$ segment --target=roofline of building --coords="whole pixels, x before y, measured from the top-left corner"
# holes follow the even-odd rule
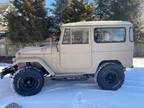
[[[9,7],[10,3],[0,3],[0,10],[5,10]]]

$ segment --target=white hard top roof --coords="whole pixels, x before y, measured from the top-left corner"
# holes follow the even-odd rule
[[[106,26],[110,26],[114,25],[125,26],[127,25],[132,26],[132,23],[131,23],[127,21],[85,21],[81,22],[77,22],[64,24],[63,23],[62,27],[67,27],[71,26],[69,27],[74,26],[104,26],[102,25]]]

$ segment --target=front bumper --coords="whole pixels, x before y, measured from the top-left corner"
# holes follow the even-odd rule
[[[0,71],[0,78],[3,79],[5,75],[6,76],[8,74],[9,74],[13,75],[15,72],[15,66],[11,66],[11,67],[4,68],[2,71],[1,73]]]

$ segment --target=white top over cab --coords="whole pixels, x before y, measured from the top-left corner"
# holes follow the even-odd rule
[[[64,24],[61,26],[66,27],[70,27],[75,26],[73,27],[78,26],[114,26],[112,25],[117,26],[119,25],[120,26],[124,26],[129,25],[127,26],[131,26],[133,25],[129,22],[127,21],[86,21],[88,22],[82,21],[84,22],[80,22],[70,23]]]
[[[125,67],[132,67],[133,51],[133,34],[132,25],[130,22],[120,21],[91,21],[87,22],[80,22],[64,24],[62,26],[62,32],[59,43],[60,61],[60,66],[61,68],[59,72],[66,73],[72,73],[70,72],[79,73],[95,73],[100,63],[107,61],[115,61],[119,62]]]

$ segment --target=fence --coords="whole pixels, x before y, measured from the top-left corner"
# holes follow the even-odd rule
[[[0,57],[10,57],[15,56],[16,52],[21,49],[25,47],[34,46],[41,46],[39,45],[43,46],[41,45],[47,45],[52,44],[52,40],[50,39],[47,40],[43,42],[39,42],[32,45],[28,45],[28,44],[24,46],[22,45],[9,44],[9,42],[8,42],[4,39],[0,41]]]
[[[10,56],[14,56],[17,51],[22,48],[24,48],[22,46],[18,46],[13,44],[7,44],[9,45],[4,44],[0,44],[0,56],[5,56],[6,57]],[[137,57],[144,57],[144,43],[135,43],[134,52],[134,56]]]
[[[9,56],[14,56],[17,51],[23,47],[21,47],[19,45],[19,47],[15,45],[10,44],[8,45],[4,44],[0,44],[0,56],[11,57]]]
[[[137,57],[144,57],[144,43],[135,43],[134,52],[134,56]]]

